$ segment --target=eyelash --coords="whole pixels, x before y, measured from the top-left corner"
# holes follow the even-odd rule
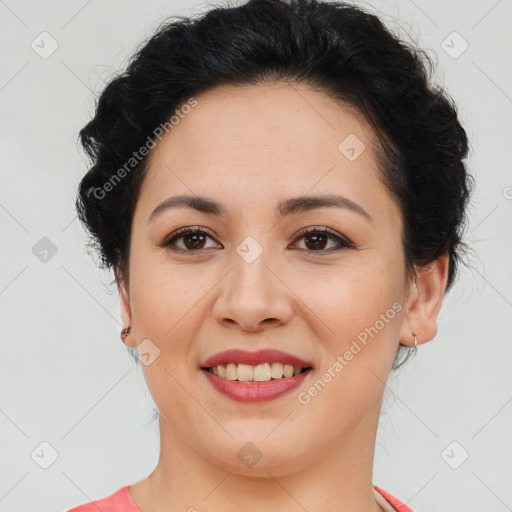
[[[306,249],[298,249],[311,254],[336,252],[345,249],[356,249],[355,245],[347,239],[341,237],[328,228],[323,227],[321,228],[309,227],[311,228],[305,228],[298,233],[295,240],[298,240],[312,234],[321,234],[326,235],[332,240],[334,240],[338,243],[340,247],[334,250],[327,250],[323,249],[318,251]],[[213,237],[204,229],[197,227],[191,228],[187,227],[179,230],[159,245],[161,247],[169,248],[172,252],[179,253],[191,253],[203,251],[205,249],[193,250],[188,250],[172,247],[176,240],[191,235],[206,235],[213,239]]]

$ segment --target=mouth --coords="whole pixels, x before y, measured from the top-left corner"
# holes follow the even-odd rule
[[[256,365],[251,365],[240,363],[230,363],[201,368],[202,370],[217,376],[228,380],[251,383],[266,382],[273,380],[285,379],[294,377],[313,369],[309,366],[305,367],[282,363],[282,362],[268,362]]]
[[[223,352],[211,357],[202,363],[200,367],[212,388],[227,398],[240,402],[266,402],[289,394],[307,381],[314,369],[313,364],[290,354],[274,350],[262,350],[258,352],[249,352],[235,349]]]
[[[211,356],[201,364],[200,368],[219,377],[234,381],[247,382],[266,382],[272,380],[290,378],[311,370],[313,366],[311,363],[291,354],[273,349],[265,349],[253,352],[237,349],[231,349]]]

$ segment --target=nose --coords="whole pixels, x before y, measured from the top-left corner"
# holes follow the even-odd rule
[[[271,250],[264,247],[262,252],[253,260],[246,258],[243,252],[234,252],[229,262],[231,270],[219,285],[221,290],[215,302],[213,310],[215,319],[225,327],[237,327],[245,331],[254,332],[286,324],[293,315],[293,294],[284,281],[279,263],[274,258],[272,262],[270,256]]]

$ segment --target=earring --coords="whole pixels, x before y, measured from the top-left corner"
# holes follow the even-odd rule
[[[405,363],[410,357],[413,354],[417,351],[417,338],[416,334],[413,334],[414,338],[414,345],[411,347],[409,347],[406,357],[398,365],[394,367],[395,371],[397,369]]]
[[[124,344],[125,342],[126,337],[130,334],[131,330],[131,326],[125,327],[127,328],[122,329],[120,337],[123,342]]]

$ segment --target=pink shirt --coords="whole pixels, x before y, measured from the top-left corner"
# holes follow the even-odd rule
[[[130,486],[128,485],[121,488],[111,495],[102,499],[80,505],[65,512],[97,512],[101,509],[101,512],[142,512],[133,501],[128,492]],[[412,509],[384,490],[374,485],[374,489],[383,496],[388,503],[398,512],[414,512]]]

